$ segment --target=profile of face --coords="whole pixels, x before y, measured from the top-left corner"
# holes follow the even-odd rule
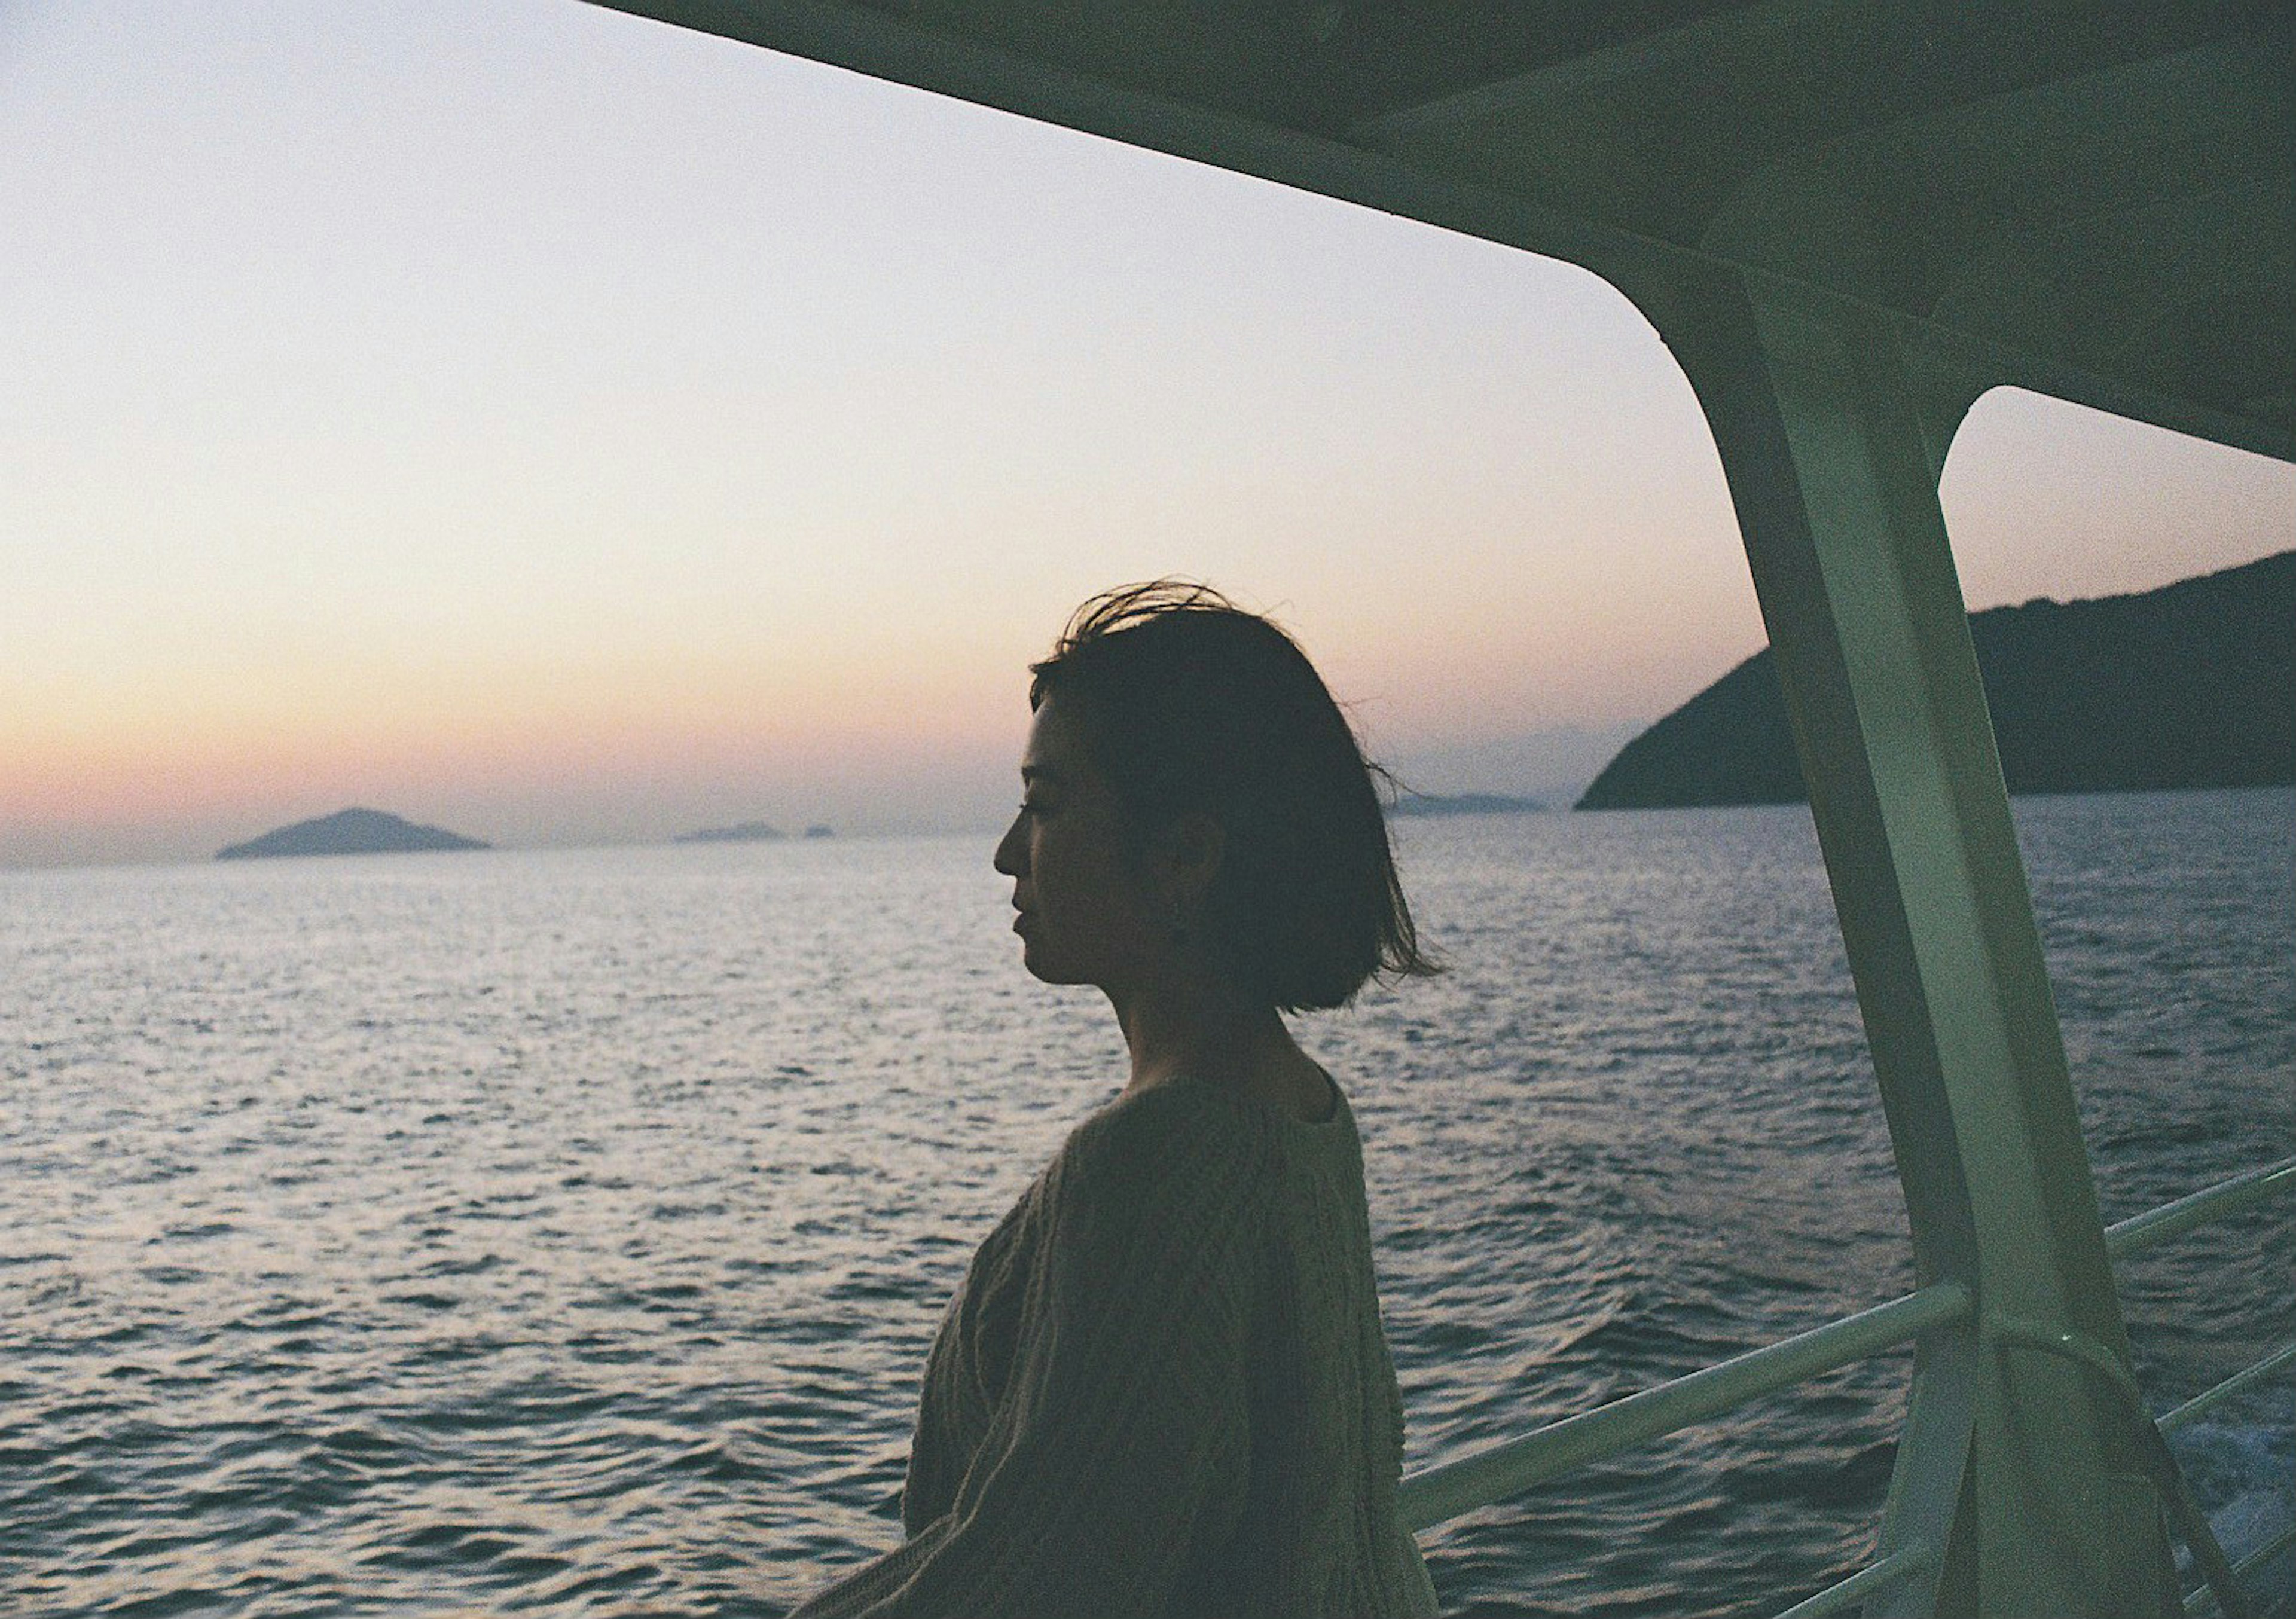
[[[1023,940],[1023,962],[1034,977],[1051,984],[1091,984],[1114,992],[1144,979],[1170,949],[1169,915],[1159,906],[1153,875],[1127,858],[1120,809],[1111,789],[1090,758],[1083,736],[1055,693],[1047,695],[1036,712],[1021,764],[1024,802],[995,853],[994,869],[1014,880],[1015,930]]]

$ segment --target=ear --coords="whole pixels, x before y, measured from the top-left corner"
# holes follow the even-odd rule
[[[1157,844],[1159,876],[1166,886],[1168,898],[1193,906],[1201,904],[1218,870],[1225,854],[1225,828],[1215,817],[1200,812],[1181,815],[1166,827]]]

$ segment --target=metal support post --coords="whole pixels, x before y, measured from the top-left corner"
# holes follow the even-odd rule
[[[1912,1582],[1874,1605],[1874,1614],[2156,1615],[2176,1591],[2159,1500],[2119,1410],[2079,1369],[2041,1357],[1980,1356],[1973,1346],[1996,1315],[2081,1334],[2125,1362],[2128,1353],[2052,1001],[1935,482],[1952,422],[1923,413],[1898,331],[1871,311],[1746,275],[1719,274],[1644,303],[1685,367],[1714,429],[1784,687],[1907,1201],[1919,1281],[1963,1280],[1977,1299],[1976,1335],[1940,1334],[1924,1345],[1879,1549],[1925,1548],[1939,1554],[1942,1579]]]

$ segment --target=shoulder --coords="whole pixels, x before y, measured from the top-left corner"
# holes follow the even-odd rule
[[[1272,1134],[1262,1114],[1213,1085],[1177,1080],[1119,1097],[1077,1126],[1062,1149],[1062,1159],[1070,1165],[1112,1175],[1136,1172],[1242,1171],[1267,1157],[1272,1147]]]
[[[1080,1205],[1114,1215],[1146,1216],[1159,1205],[1185,1204],[1201,1216],[1221,1211],[1239,1216],[1266,1199],[1275,1168],[1276,1141],[1263,1115],[1207,1085],[1175,1082],[1123,1096],[1099,1110],[1072,1132],[1046,1178],[1045,1191],[1062,1206]]]

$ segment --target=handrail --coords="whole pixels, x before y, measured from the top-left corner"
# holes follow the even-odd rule
[[[2296,1523],[2292,1523],[2243,1557],[2234,1566],[2234,1574],[2244,1574],[2278,1553],[2296,1544]]]
[[[1529,1489],[1571,1469],[1720,1415],[1751,1401],[1974,1316],[1973,1296],[1962,1282],[1946,1280],[1447,1462],[1422,1470],[1401,1481],[1397,1514],[1408,1533],[1415,1533]],[[2186,1231],[2296,1190],[2296,1156],[2222,1182],[2110,1226],[2103,1234],[2110,1256],[2132,1255]],[[1778,1619],[1814,1619],[1841,1611],[1862,1597],[1930,1570],[1935,1559],[1928,1548],[1906,1546],[1786,1610]],[[2162,1435],[2296,1361],[2296,1343],[2290,1344],[2153,1423],[2139,1402],[2135,1411],[2158,1444]],[[1994,1340],[2088,1361],[2090,1345],[2021,1322],[2004,1321]],[[2099,1347],[2093,1368],[2118,1387],[2128,1374]],[[2230,1570],[2235,1575],[2289,1541],[2285,1532]],[[2204,1517],[2197,1534],[2214,1550]],[[2170,1480],[2182,1484],[2170,1459]]]
[[[2234,1577],[2243,1576],[2272,1558],[2296,1544],[2296,1523],[2290,1523],[2231,1566]],[[2221,1610],[2211,1588],[2204,1582],[2184,1599],[2184,1607],[2186,1614],[2200,1615],[2215,1607]]]
[[[1972,1309],[1972,1294],[1959,1282],[1945,1281],[1543,1427],[1528,1435],[1413,1475],[1402,1482],[1398,1511],[1406,1529],[1414,1533],[1533,1487],[1563,1472],[1726,1412],[1753,1399],[1873,1355],[1945,1325],[1968,1320]]]
[[[1924,1548],[1905,1547],[1780,1613],[1775,1619],[1822,1619],[1863,1601],[1875,1592],[1932,1570],[1935,1559]]]
[[[2268,1353],[2263,1359],[2158,1419],[2158,1425],[2165,1435],[2194,1420],[2221,1402],[2240,1393],[2296,1362],[2296,1340],[2292,1340]]]
[[[2195,1227],[2230,1215],[2277,1196],[2296,1193],[2296,1156],[2233,1177],[2111,1226],[2105,1232],[2108,1253],[2116,1259],[2132,1255]],[[2155,1429],[2162,1437],[2203,1415],[2210,1408],[2296,1362],[2296,1340],[2275,1348],[2257,1362],[2156,1419]],[[2296,1525],[2290,1525],[2222,1572],[2239,1602],[2241,1577],[2296,1539]],[[2185,1613],[2227,1612],[2214,1572],[2204,1569],[2204,1582],[2184,1599]],[[2198,1546],[2194,1547],[2196,1562],[2204,1562]]]
[[[2226,1216],[2276,1196],[2296,1193],[2296,1156],[2240,1174],[2147,1212],[2116,1222],[2104,1232],[2108,1253],[2115,1259],[2136,1254],[2195,1226]]]
[[[2013,1316],[2000,1316],[1987,1321],[1980,1329],[1992,1350],[2013,1346],[2062,1357],[2086,1369],[2113,1392],[2137,1442],[2170,1524],[2182,1537],[2226,1619],[2250,1619],[2251,1611],[2234,1571],[2157,1424],[2151,1417],[2135,1377],[2120,1357],[2087,1332]]]

